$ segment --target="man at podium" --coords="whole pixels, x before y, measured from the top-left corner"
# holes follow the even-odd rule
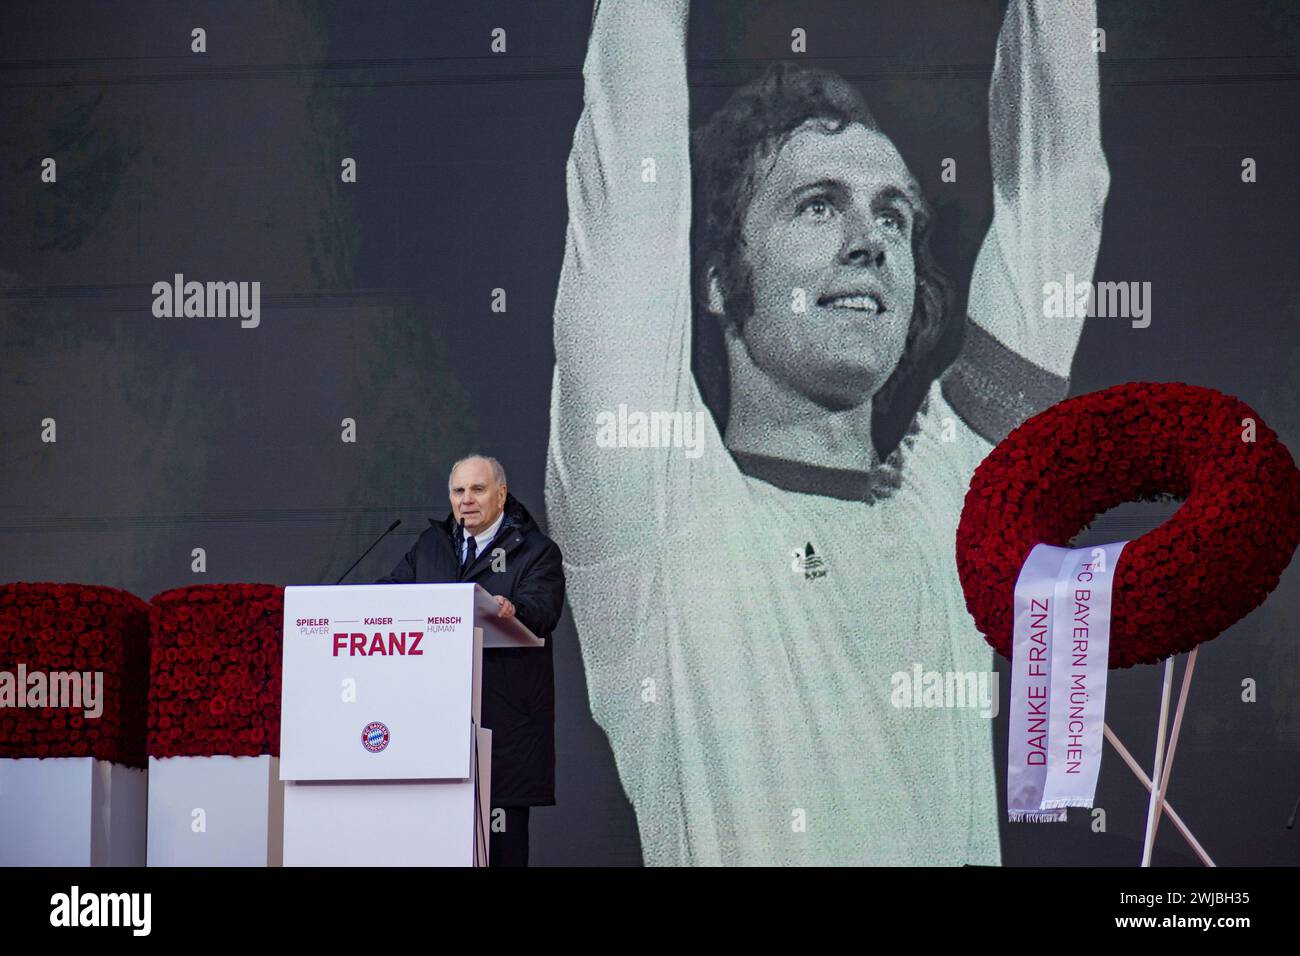
[[[483,652],[482,721],[493,732],[489,855],[491,866],[527,866],[529,806],[554,805],[554,684],[551,636],[565,605],[565,580],[560,549],[540,529],[525,507],[508,492],[505,472],[497,458],[474,455],[454,463],[449,480],[450,514],[442,520],[429,519],[430,526],[381,584],[474,582],[495,596],[502,618],[515,617],[546,644],[541,648],[487,648]]]

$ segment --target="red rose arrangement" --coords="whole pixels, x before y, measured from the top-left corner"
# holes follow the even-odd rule
[[[1186,499],[1166,523],[1126,545],[1114,569],[1109,666],[1115,668],[1157,662],[1217,636],[1263,601],[1276,586],[1300,540],[1300,473],[1287,449],[1247,404],[1212,389],[1181,384],[1136,382],[1068,399],[1023,422],[985,458],[973,474],[957,533],[957,565],[969,612],[990,645],[1009,658],[1013,636],[1013,593],[1020,569],[1030,550],[1039,542],[1064,547],[1099,514],[1128,501]]]
[[[146,686],[149,674],[149,605],[128,592],[96,585],[41,583],[0,584],[0,665],[6,690],[0,691],[0,758],[91,757],[132,767],[145,766]],[[90,686],[79,676],[73,684],[71,674],[90,675]],[[29,706],[38,702],[59,703],[63,706]],[[95,674],[103,675],[96,691]]]
[[[148,700],[148,754],[153,757],[279,755],[283,587],[263,584],[197,585],[156,594],[150,608],[152,671]]]

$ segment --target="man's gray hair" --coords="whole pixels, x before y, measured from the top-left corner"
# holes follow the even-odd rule
[[[500,485],[507,485],[505,469],[496,458],[480,454],[472,454],[456,461],[453,465],[449,474],[448,485],[450,492],[451,486],[451,476],[460,465],[473,459],[481,459],[487,462],[492,470],[495,481]]]

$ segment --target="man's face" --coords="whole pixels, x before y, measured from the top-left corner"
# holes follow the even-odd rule
[[[754,313],[744,320],[742,335],[749,354],[760,369],[830,408],[857,406],[882,386],[901,360],[912,315],[916,284],[912,245],[919,190],[901,157],[887,136],[856,123],[832,134],[809,122],[794,132],[775,156],[759,158],[760,181],[744,220],[745,258],[751,271]],[[796,312],[796,289],[803,290],[805,312]]]
[[[496,483],[492,468],[486,460],[474,458],[462,463],[452,472],[449,492],[453,516],[458,521],[463,519],[466,531],[471,534],[477,534],[492,525],[503,511],[507,490],[506,485]]]

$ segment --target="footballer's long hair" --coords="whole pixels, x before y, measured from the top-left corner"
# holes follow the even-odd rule
[[[691,160],[693,172],[691,249],[694,328],[693,368],[703,396],[722,429],[730,406],[727,360],[722,334],[723,322],[741,328],[753,309],[752,276],[744,261],[741,228],[759,179],[758,164],[778,150],[795,130],[812,119],[827,133],[838,133],[853,123],[880,130],[858,89],[834,73],[779,61],[735,92],[721,109],[691,134]],[[904,351],[897,367],[875,395],[872,420],[873,443],[880,461],[886,460],[902,438],[931,382],[943,369],[937,351],[948,327],[952,285],[929,251],[929,235],[934,212],[924,199],[915,213],[912,240],[916,279],[915,299]],[[724,315],[713,314],[708,307],[708,274],[715,266],[723,291]]]

